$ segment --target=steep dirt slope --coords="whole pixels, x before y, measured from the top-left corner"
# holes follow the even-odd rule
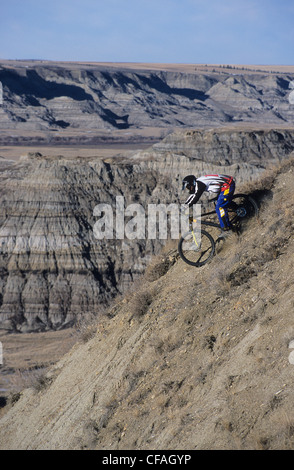
[[[211,263],[199,269],[190,267],[177,258],[175,251],[170,251],[150,267],[136,292],[124,297],[100,323],[89,341],[77,345],[53,367],[43,380],[43,388],[25,390],[19,399],[0,421],[0,449],[258,449],[291,449],[294,445],[294,415],[293,406],[294,366],[291,362],[289,344],[294,338],[293,308],[294,222],[294,193],[293,180],[294,164],[290,162],[277,172],[264,178],[259,189],[266,189],[259,220],[251,223],[240,237],[235,236],[228,240]],[[170,267],[164,276],[160,269],[164,266]]]

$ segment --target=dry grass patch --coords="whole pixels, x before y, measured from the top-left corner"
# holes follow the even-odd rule
[[[147,289],[145,290],[139,291],[134,294],[131,299],[129,303],[129,309],[131,314],[131,318],[141,319],[147,312],[153,300],[154,294],[151,290]]]
[[[144,277],[148,282],[152,282],[157,280],[161,277],[164,276],[175,263],[179,256],[177,248],[178,240],[169,240],[162,250],[159,254],[154,256],[149,264],[146,269]]]
[[[283,160],[278,164],[272,164],[263,172],[259,178],[253,181],[247,182],[242,183],[238,188],[238,192],[244,192],[250,194],[254,197],[254,194],[265,193],[271,191],[274,185],[277,178],[280,174],[288,172],[292,168],[294,164],[294,151],[288,157]]]

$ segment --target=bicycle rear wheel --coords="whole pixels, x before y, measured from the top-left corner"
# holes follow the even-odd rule
[[[179,254],[183,261],[190,265],[197,267],[203,266],[205,264],[212,258],[215,252],[215,243],[212,237],[209,233],[204,230],[193,230],[188,232],[187,232],[180,238],[178,246],[178,250]]]
[[[251,196],[244,194],[235,194],[232,199],[230,206],[228,207],[228,211],[231,223],[233,224],[238,222],[242,223],[250,219],[257,217],[259,211],[258,206],[255,200]]]

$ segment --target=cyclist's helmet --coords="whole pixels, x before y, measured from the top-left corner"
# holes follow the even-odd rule
[[[189,175],[185,177],[182,182],[182,189],[183,191],[186,187],[189,191],[193,191],[195,189],[196,183],[196,177],[193,175]]]

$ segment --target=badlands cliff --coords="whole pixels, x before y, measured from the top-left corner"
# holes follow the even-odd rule
[[[144,271],[150,259],[162,246],[162,240],[128,239],[96,240],[93,232],[95,221],[94,209],[97,204],[106,203],[113,206],[117,196],[124,196],[126,205],[139,202],[145,209],[148,204],[184,202],[180,190],[182,177],[187,173],[219,172],[233,174],[239,183],[253,180],[263,171],[288,156],[294,150],[294,132],[292,127],[294,108],[291,98],[293,91],[293,74],[217,69],[204,72],[148,69],[87,64],[43,64],[39,62],[0,63],[0,77],[3,99],[0,106],[2,158],[8,145],[40,144],[36,153],[28,153],[17,161],[0,158],[0,328],[6,331],[37,331],[70,326],[81,316],[91,315],[110,302],[116,294],[125,292]],[[167,136],[149,148],[127,157],[102,159],[94,146],[90,158],[79,157],[79,145],[94,145],[103,140],[130,139],[154,128]],[[75,145],[72,156],[48,156],[42,150],[42,145]]]
[[[243,131],[231,131],[220,129],[212,131],[183,131],[169,136],[148,150],[127,159],[116,159],[106,161],[100,158],[83,158],[47,157],[40,154],[30,154],[16,162],[2,161],[0,196],[1,201],[0,210],[1,273],[0,288],[0,327],[7,331],[36,331],[59,328],[72,325],[80,317],[95,314],[117,294],[124,293],[139,276],[143,274],[151,256],[161,248],[165,241],[158,239],[151,240],[146,236],[133,240],[117,238],[115,232],[112,240],[98,240],[94,235],[95,216],[94,209],[97,204],[104,203],[115,206],[117,196],[124,196],[125,206],[136,202],[146,209],[148,204],[184,202],[184,196],[181,192],[181,178],[190,173],[220,172],[234,175],[238,182],[253,180],[269,166],[286,158],[294,148],[294,130]]]
[[[0,64],[0,80],[3,90],[3,103],[0,109],[1,129],[23,132],[53,131],[50,136],[51,142],[63,139],[64,134],[56,134],[57,131],[74,131],[81,130],[84,139],[96,138],[88,133],[101,129],[105,130],[128,129],[151,127],[155,128],[200,127],[215,126],[226,123],[248,122],[275,125],[283,125],[294,121],[294,107],[292,102],[294,75],[290,73],[261,73],[255,74],[245,70],[215,71],[211,70],[206,73],[140,69],[117,68],[109,66],[80,64],[70,65],[33,63],[13,64]],[[13,132],[9,141],[19,141],[18,132]]]

